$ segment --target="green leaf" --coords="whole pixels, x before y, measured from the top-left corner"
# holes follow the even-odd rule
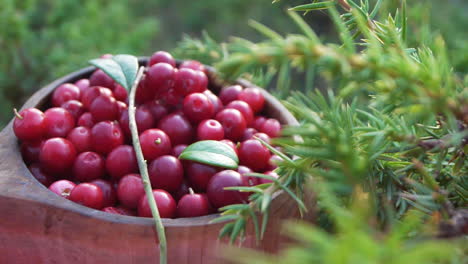
[[[90,60],[89,63],[95,66],[103,71],[115,81],[123,87],[128,91],[129,91],[132,86],[137,74],[138,68],[138,61],[136,57],[131,55],[121,54],[120,55],[116,55],[111,58],[105,59],[102,58]]]
[[[210,140],[205,140],[203,141],[199,141],[190,145],[180,154],[179,159],[189,160],[213,166],[231,169],[237,169],[239,160],[236,154],[232,148],[226,144],[218,141]]]
[[[307,4],[296,6],[292,8],[288,9],[291,11],[308,11],[325,9],[329,8],[335,4],[334,1],[323,1],[325,2],[320,2]]]

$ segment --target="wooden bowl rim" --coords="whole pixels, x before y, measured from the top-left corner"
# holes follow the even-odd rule
[[[33,185],[42,187],[48,197],[45,201],[39,201],[66,210],[72,211],[78,214],[107,221],[124,224],[133,224],[146,226],[150,226],[154,224],[153,218],[112,214],[84,206],[62,198],[50,192],[47,188],[34,178],[31,173],[27,173],[24,177],[32,179]],[[93,66],[89,66],[75,71],[55,80],[36,91],[24,104],[21,109],[39,106],[44,103],[44,100],[49,97],[55,88],[64,83],[72,83],[80,79],[88,77],[97,68]],[[289,125],[300,125],[291,113],[272,95],[264,89],[257,86],[244,79],[239,79],[233,82],[228,82],[220,80],[214,68],[205,65],[211,81],[220,86],[231,84],[238,84],[244,87],[252,87],[259,88],[265,98],[266,102],[279,112],[281,113],[284,124]],[[199,217],[181,218],[170,219],[166,218],[162,219],[164,226],[183,226],[187,227],[192,226],[212,225],[211,221],[221,215],[218,213]],[[14,140],[16,148],[15,151],[17,156],[21,157],[18,142],[12,130],[13,118],[4,129],[0,133],[0,139],[5,141]],[[149,57],[138,57],[139,64],[146,64]],[[280,195],[286,195],[281,191],[277,191],[273,197],[273,201]],[[21,165],[29,172],[25,163],[21,161]],[[178,65],[184,60],[177,60]]]

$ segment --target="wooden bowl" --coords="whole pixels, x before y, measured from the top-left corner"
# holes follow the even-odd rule
[[[18,142],[12,130],[13,119],[0,134],[0,263],[157,263],[159,257],[157,236],[153,226],[153,219],[111,214],[85,207],[58,196],[50,191],[36,180],[29,171],[21,156]],[[201,217],[173,219],[163,219],[167,238],[169,263],[222,263],[219,258],[221,246],[226,245],[226,240],[218,240],[218,232],[225,223],[211,224],[210,221],[219,215],[215,214]],[[251,225],[247,228],[246,239],[236,245],[272,252],[276,252],[286,240],[280,234],[280,224],[285,219],[298,218],[299,214],[295,203],[284,192],[277,192],[271,206],[270,219],[266,234],[262,242],[256,246],[254,233]],[[72,82],[88,77],[96,68],[88,67],[70,74],[51,83],[38,91],[21,108],[37,107],[44,109],[53,90],[62,83]],[[278,119],[283,125],[298,125],[296,119],[272,96],[262,89],[266,102],[264,114]],[[212,69],[209,68],[210,87],[216,94],[221,87]],[[245,87],[254,87],[251,83],[240,79],[237,83]],[[141,58],[139,63],[145,63],[147,58]]]

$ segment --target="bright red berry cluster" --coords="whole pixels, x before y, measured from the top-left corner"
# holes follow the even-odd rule
[[[224,87],[217,96],[208,89],[209,83],[204,66],[196,61],[184,61],[177,67],[176,62],[169,53],[160,50],[151,56],[147,70],[137,90],[136,120],[142,151],[147,162],[154,196],[157,202],[161,217],[166,218],[199,216],[213,213],[218,208],[231,204],[245,202],[249,194],[223,189],[232,186],[252,186],[269,181],[244,175],[250,172],[261,172],[277,177],[273,171],[277,157],[252,136],[256,136],[268,142],[279,135],[281,126],[278,120],[261,115],[265,102],[263,94],[257,88],[244,88],[239,85]],[[63,84],[56,88],[51,97],[51,107],[44,112],[35,108],[25,109],[17,114],[13,127],[15,134],[21,142],[22,155],[33,176],[53,192],[70,200],[95,209],[117,214],[152,217],[140,176],[136,156],[132,146],[127,107],[128,101],[127,91],[115,82],[101,70],[97,70],[87,79],[81,79],[74,83]],[[182,161],[177,158],[186,146],[200,140],[218,140],[231,146],[238,154],[241,166],[236,171],[222,169],[194,162]]]

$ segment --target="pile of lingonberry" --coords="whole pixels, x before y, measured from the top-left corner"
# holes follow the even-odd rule
[[[184,61],[179,66],[168,52],[158,51],[151,56],[144,76],[136,91],[136,120],[143,154],[148,163],[148,169],[153,191],[161,217],[166,218],[199,216],[213,213],[222,206],[247,201],[248,193],[223,189],[230,186],[251,186],[269,182],[265,179],[245,176],[246,172],[260,172],[277,177],[273,170],[279,157],[274,155],[253,136],[269,142],[270,138],[280,135],[281,125],[277,120],[263,116],[264,97],[257,88],[244,88],[239,85],[225,86],[217,96],[207,89],[209,83],[204,66],[196,61]],[[95,70],[89,78],[59,85],[53,93],[50,101],[51,107],[44,112],[35,108],[25,109],[16,115],[13,126],[14,131],[21,144],[22,156],[33,176],[53,192],[72,201],[96,209],[111,213],[147,217],[151,216],[131,139],[129,124],[127,91],[115,82],[101,70]],[[239,156],[240,164],[237,171],[224,169],[189,161],[179,160],[178,156],[188,145],[200,140],[215,140],[223,142],[232,147]]]

